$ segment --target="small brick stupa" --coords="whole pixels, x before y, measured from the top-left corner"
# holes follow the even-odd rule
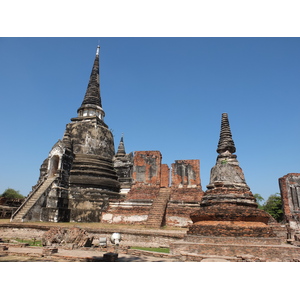
[[[211,169],[210,182],[200,204],[200,209],[190,215],[193,223],[187,234],[193,234],[205,236],[236,236],[259,237],[273,237],[275,236],[268,224],[268,222],[271,216],[264,211],[259,209],[255,199],[250,189],[246,183],[243,172],[239,165],[236,155],[233,154],[236,150],[232,137],[227,113],[222,113],[222,119],[220,137],[217,150],[218,154],[216,165]]]

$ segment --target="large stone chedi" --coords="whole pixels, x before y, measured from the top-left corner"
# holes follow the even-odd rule
[[[71,119],[72,123],[68,123],[63,140],[66,145],[71,145],[74,156],[73,164],[70,172],[69,185],[69,207],[71,210],[71,221],[84,222],[99,221],[102,209],[108,205],[108,199],[112,197],[118,197],[120,186],[113,164],[113,158],[115,154],[113,135],[104,121],[104,113],[101,102],[99,80],[99,49],[98,47],[90,79],[84,99],[81,106],[78,110],[78,117]]]
[[[113,160],[115,153],[113,136],[104,121],[105,114],[102,108],[99,78],[99,53],[100,47],[98,46],[87,89],[82,103],[77,112],[79,116],[71,119],[71,123],[67,124],[63,139],[58,141],[54,146],[40,168],[40,177],[36,185],[25,201],[12,218],[12,221],[27,221],[31,220],[46,221],[52,221],[99,222],[102,212],[108,205],[109,198],[115,198],[119,197],[120,185],[116,172],[113,165]]]
[[[275,235],[267,224],[270,218],[270,215],[259,209],[255,199],[250,189],[246,183],[242,169],[239,166],[237,156],[233,154],[236,150],[232,137],[227,114],[223,112],[222,119],[220,137],[217,150],[218,154],[217,160],[215,166],[211,169],[210,182],[202,199],[199,210],[191,214],[193,224],[188,231],[188,235],[217,236],[237,236],[260,237],[271,237]]]

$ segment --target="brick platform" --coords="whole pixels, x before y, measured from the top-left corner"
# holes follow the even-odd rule
[[[273,244],[265,244],[259,245],[257,240],[253,239],[249,239],[246,244],[240,244],[234,243],[231,239],[227,240],[224,238],[216,243],[209,243],[201,242],[201,237],[199,236],[199,241],[195,242],[176,242],[171,244],[170,249],[170,253],[173,255],[185,255],[189,254],[200,255],[206,255],[227,256],[233,257],[244,256],[250,255],[257,258],[261,261],[274,262],[283,262],[300,261],[300,247],[296,247],[291,245],[285,244],[271,245]]]

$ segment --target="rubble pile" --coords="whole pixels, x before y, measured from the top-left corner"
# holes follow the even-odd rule
[[[92,246],[93,238],[95,237],[90,237],[87,231],[77,227],[67,228],[57,227],[53,227],[43,235],[42,240],[42,245],[45,246],[60,245],[71,244],[76,247],[90,247]]]

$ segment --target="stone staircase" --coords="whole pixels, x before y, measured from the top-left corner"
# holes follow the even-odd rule
[[[168,188],[160,188],[159,194],[157,198],[153,201],[152,206],[150,210],[147,222],[146,226],[150,227],[155,228],[160,228],[162,225],[163,218],[166,210],[167,204],[170,198],[170,189]]]
[[[25,200],[24,202],[16,211],[12,216],[10,221],[13,222],[23,222],[24,217],[39,199],[43,194],[51,185],[53,182],[57,177],[58,176],[53,176],[48,178],[39,185],[35,190],[31,192]]]

